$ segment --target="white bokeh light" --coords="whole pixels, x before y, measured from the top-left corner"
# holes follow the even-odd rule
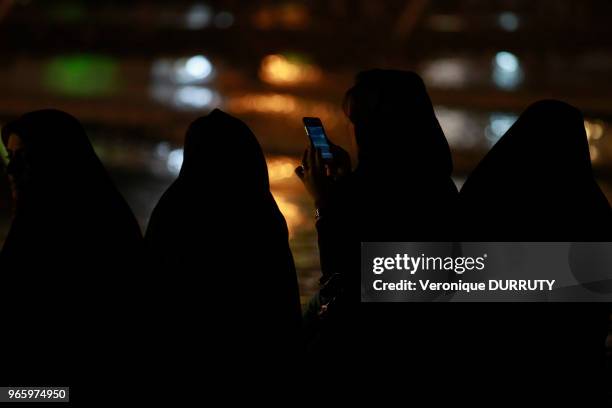
[[[171,83],[183,85],[190,85],[201,84],[212,81],[215,72],[214,67],[210,60],[202,55],[196,55],[191,57],[175,59],[163,58],[153,61],[151,72],[155,83]]]
[[[519,62],[517,57],[513,54],[505,51],[501,51],[496,54],[495,58],[495,62],[498,67],[503,70],[511,72],[516,71],[519,67]]]
[[[177,89],[174,95],[174,104],[180,108],[194,108],[196,109],[209,107],[215,98],[214,92],[207,88],[196,86],[185,86]]]
[[[167,161],[167,165],[168,171],[175,175],[179,174],[180,170],[182,166],[184,156],[184,152],[182,148],[178,148],[180,149],[175,149],[171,151],[168,155]]]
[[[204,55],[197,55],[187,58],[177,59],[174,63],[172,78],[172,81],[179,84],[198,84],[203,83],[210,78],[213,73],[213,65]]]
[[[468,62],[462,58],[442,58],[429,61],[423,65],[422,74],[427,83],[437,87],[450,88],[461,88],[467,86],[471,68]]]
[[[511,90],[516,88],[523,81],[523,72],[518,57],[512,53],[507,51],[501,51],[495,54],[493,62],[493,81],[498,87],[507,90]]]
[[[195,79],[204,79],[209,76],[212,72],[212,65],[208,59],[201,55],[197,55],[199,56],[194,56],[188,59],[185,65],[185,71]]]
[[[518,117],[514,114],[498,113],[492,113],[489,118],[489,124],[485,130],[485,135],[488,142],[491,145],[495,144],[511,127],[516,121]]]

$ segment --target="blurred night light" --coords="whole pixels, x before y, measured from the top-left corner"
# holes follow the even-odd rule
[[[604,133],[604,125],[603,121],[599,120],[593,121],[585,120],[584,122],[586,134],[589,141],[593,141],[601,139]]]
[[[175,69],[177,82],[186,84],[204,80],[210,76],[213,70],[212,65],[206,57],[199,55],[198,56],[194,56],[186,60],[178,60],[175,65]]]
[[[111,94],[116,90],[118,83],[118,64],[113,58],[105,56],[89,54],[79,54],[77,55],[61,56],[53,58],[44,68],[43,81],[44,86],[51,91],[65,95],[79,97],[104,96]]]
[[[153,99],[160,103],[171,107],[177,110],[190,111],[199,111],[205,109],[212,109],[220,103],[221,99],[218,93],[206,87],[193,85],[183,86],[178,86],[171,84],[161,84],[153,84],[150,90],[150,94]]]
[[[299,226],[305,222],[306,218],[302,212],[300,207],[291,201],[283,192],[278,190],[273,189],[271,191],[280,211],[283,215],[287,223],[288,233],[289,231],[289,237],[291,238]]]
[[[288,56],[277,54],[265,56],[261,63],[259,74],[260,78],[265,82],[274,85],[297,85],[317,82],[322,76],[321,70],[317,67],[305,61],[305,59],[296,55],[290,55]]]
[[[499,88],[507,90],[515,89],[523,80],[523,71],[517,56],[510,52],[504,51],[500,51],[495,56],[493,62],[493,81]]]
[[[167,162],[167,168],[169,172],[175,175],[178,175],[182,166],[184,156],[184,152],[182,148],[178,148],[180,149],[175,149],[171,151],[168,155]]]
[[[155,156],[160,159],[167,159],[168,156],[171,150],[170,144],[167,142],[162,142],[158,143],[155,149]]]
[[[182,58],[174,60],[165,58],[156,60],[152,65],[152,74],[154,81],[165,82],[188,85],[204,83],[211,79],[215,69],[209,59],[202,55],[197,55],[187,58]]]
[[[174,95],[174,104],[179,108],[191,108],[198,109],[210,106],[215,98],[215,93],[206,87],[190,86],[178,87]]]
[[[269,93],[248,93],[250,94],[232,95],[224,98],[224,104],[228,111],[234,114],[269,114],[285,116],[298,121],[305,116],[319,117],[325,124],[329,128],[337,126],[344,116],[342,111],[339,106],[331,103],[297,97],[289,94]]]
[[[589,149],[591,160],[594,162],[600,162],[602,154],[599,152],[607,150],[600,144],[605,132],[605,123],[601,120],[585,120],[584,123],[587,139],[589,143]]]
[[[292,114],[297,110],[298,104],[297,98],[292,95],[282,94],[248,94],[231,98],[227,101],[227,105],[230,110],[235,113],[260,113],[265,114],[269,113],[276,114]]]
[[[441,58],[427,62],[423,67],[422,74],[425,82],[432,85],[432,86],[444,88],[462,88],[467,84],[470,71],[470,69],[466,60],[459,58]]]
[[[589,148],[590,157],[592,162],[597,162],[599,159],[599,150],[597,146],[594,146],[590,145]]]
[[[277,157],[267,158],[267,164],[270,182],[273,184],[277,182],[286,180],[295,177],[295,169],[299,163],[298,161],[289,157],[279,156]]]
[[[443,106],[436,106],[434,110],[450,146],[455,148],[464,149],[468,149],[473,148],[483,141],[478,135],[478,131],[482,126],[474,117],[464,110],[454,109]]]
[[[492,113],[489,118],[489,124],[485,130],[485,135],[490,145],[495,144],[510,128],[515,122],[518,118],[515,114],[496,113]]]

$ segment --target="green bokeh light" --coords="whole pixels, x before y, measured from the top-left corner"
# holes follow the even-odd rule
[[[8,165],[8,153],[6,149],[2,140],[0,140],[0,165],[3,164],[6,166]],[[0,171],[2,167],[3,166],[0,166]],[[1,128],[1,124],[0,126]]]
[[[80,97],[105,96],[112,94],[117,89],[118,67],[117,63],[113,58],[105,56],[88,54],[80,54],[76,55],[54,57],[45,68],[43,82],[44,86],[52,92],[68,96]]]

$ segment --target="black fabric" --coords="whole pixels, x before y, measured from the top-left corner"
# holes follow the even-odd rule
[[[265,158],[255,136],[243,122],[219,110],[215,110],[207,116],[199,118],[190,125],[185,138],[184,161],[179,176],[162,196],[153,213],[146,234],[147,245],[158,275],[162,322],[159,335],[165,343],[160,352],[167,373],[179,370],[178,378],[186,378],[185,366],[202,364],[208,371],[213,370],[219,383],[228,376],[244,385],[240,378],[247,373],[259,372],[247,380],[254,384],[269,374],[278,375],[279,368],[298,369],[298,332],[301,322],[300,304],[296,273],[289,245],[286,223],[270,191]]]
[[[132,323],[136,318],[135,300],[138,295],[138,276],[144,245],[139,227],[130,209],[115,187],[95,153],[81,124],[67,113],[55,110],[41,110],[26,114],[2,128],[2,140],[6,144],[11,133],[18,135],[25,145],[24,161],[14,160],[9,163],[7,171],[23,173],[21,195],[8,236],[0,254],[0,271],[3,319],[12,324],[2,334],[2,350],[11,350],[2,360],[2,384],[72,385],[77,401],[84,395],[83,385],[92,386],[111,371],[118,382],[120,372],[127,373],[131,371],[130,358],[136,346],[131,335]],[[19,165],[26,168],[17,169],[10,167]]]
[[[437,177],[448,178],[452,171],[452,161],[449,146],[435,115],[431,101],[422,80],[416,73],[405,71],[375,69],[362,72],[356,77],[355,85],[346,92],[345,110],[355,128],[355,136],[358,147],[359,172],[368,175],[381,175],[385,173],[390,182],[404,181],[408,178],[418,180]],[[415,171],[421,173],[418,177]]]
[[[359,162],[354,172],[339,182],[328,207],[321,209],[322,218],[317,222],[323,279],[323,286],[306,319],[310,353],[325,361],[342,360],[344,368],[357,364],[361,373],[366,375],[368,370],[380,377],[389,379],[393,369],[406,365],[414,375],[426,375],[441,359],[440,349],[444,341],[446,325],[442,308],[429,304],[360,304],[360,243],[370,241],[451,241],[453,236],[453,212],[458,192],[450,176],[452,169],[450,150],[422,80],[413,72],[374,70],[359,74],[354,87],[347,94],[347,112],[355,127]],[[384,349],[397,352],[391,360],[380,356],[381,347],[373,345],[384,345]],[[320,304],[328,304],[327,310],[321,310]]]
[[[582,115],[577,109],[562,102],[549,100],[532,104],[490,151],[468,178],[460,193],[463,241],[564,241],[612,241],[612,213],[605,197],[594,180]],[[605,342],[609,318],[609,305],[603,304],[527,304],[457,305],[455,330],[457,340],[459,365],[471,364],[486,382],[487,373],[496,373],[495,383],[515,381],[515,373],[520,373],[520,381],[511,393],[517,398],[523,398],[532,391],[531,401],[575,403],[581,406],[603,406],[603,365],[605,361]]]

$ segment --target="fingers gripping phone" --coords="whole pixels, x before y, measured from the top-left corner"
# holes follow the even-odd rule
[[[307,136],[308,136],[313,146],[321,152],[321,156],[325,162],[331,162],[333,158],[332,151],[331,153],[330,143],[328,139],[321,121],[319,118],[309,117],[304,117],[303,120]]]

